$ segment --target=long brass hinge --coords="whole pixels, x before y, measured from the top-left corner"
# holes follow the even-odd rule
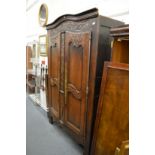
[[[90,33],[89,38],[90,41],[92,38],[92,33]]]
[[[88,95],[89,91],[88,85],[86,88],[86,95]]]

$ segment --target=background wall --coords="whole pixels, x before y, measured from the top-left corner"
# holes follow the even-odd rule
[[[26,17],[27,15],[26,35],[26,42],[31,41],[34,39],[38,39],[38,35],[45,34],[46,34],[46,29],[39,26],[38,21],[38,14],[39,8],[42,3],[46,3],[48,7],[48,12],[49,16],[48,19],[48,23],[49,23],[53,22],[56,18],[64,14],[74,14],[79,13],[92,8],[96,6],[99,10],[99,14],[105,16],[106,16],[123,21],[126,23],[129,23],[129,1],[127,0],[27,0]]]

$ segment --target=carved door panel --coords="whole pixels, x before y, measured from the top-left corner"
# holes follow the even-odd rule
[[[82,137],[84,136],[84,129],[85,123],[86,107],[88,91],[88,85],[89,67],[90,47],[90,32],[78,33],[70,32],[66,32],[65,37],[65,125],[73,131],[73,132]]]
[[[59,93],[60,73],[60,34],[57,35],[57,36],[50,38],[49,42],[50,46],[49,59],[49,90],[49,96],[50,112],[51,112],[53,117],[57,119],[59,119],[60,112],[59,111],[60,107],[59,102]]]

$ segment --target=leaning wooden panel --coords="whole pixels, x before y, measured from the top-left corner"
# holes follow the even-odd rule
[[[114,155],[116,147],[120,147],[122,142],[122,141],[130,139],[129,138],[129,75],[128,64],[118,63],[106,62],[104,68],[101,87],[101,91],[100,95],[98,108],[95,126],[93,141],[92,146],[91,155]]]

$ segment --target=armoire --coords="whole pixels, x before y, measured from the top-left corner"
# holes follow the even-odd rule
[[[110,60],[111,52],[111,39],[109,33],[111,27],[121,26],[125,23],[116,20],[99,15],[97,7],[78,14],[73,15],[69,14],[63,15],[58,18],[50,24],[46,25],[47,32],[48,38],[48,68],[47,95],[48,113],[49,119],[51,123],[56,122],[66,129],[74,138],[78,143],[84,145],[84,154],[89,154],[91,141],[92,141],[92,136],[98,101],[101,81],[104,63],[104,61]]]

